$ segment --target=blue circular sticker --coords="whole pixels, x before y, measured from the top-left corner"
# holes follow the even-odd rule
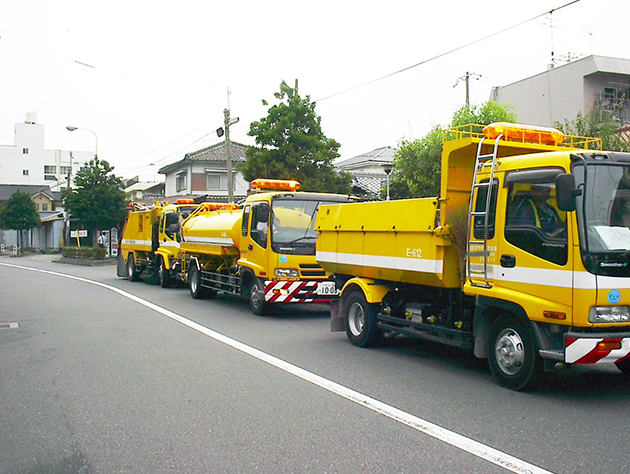
[[[280,263],[286,263],[288,261],[288,257],[285,255],[281,255],[279,258]]]
[[[611,304],[616,304],[620,302],[621,296],[620,291],[616,289],[612,289],[608,294],[608,302]]]

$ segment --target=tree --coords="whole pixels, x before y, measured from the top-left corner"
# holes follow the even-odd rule
[[[21,247],[21,235],[22,231],[41,226],[41,223],[35,203],[31,200],[29,194],[21,192],[18,189],[0,209],[0,228],[14,230],[18,231],[18,247]]]
[[[325,136],[321,128],[321,118],[315,114],[315,103],[310,101],[310,97],[301,98],[298,92],[298,87],[292,88],[282,81],[280,85],[280,92],[274,93],[275,98],[282,102],[268,108],[268,116],[252,123],[248,135],[254,137],[257,146],[248,147],[246,151],[246,162],[240,165],[239,169],[247,181],[259,178],[294,179],[300,181],[302,190],[311,191],[349,193],[352,178],[348,173],[336,171],[332,162],[339,156],[338,150],[341,145],[336,141]],[[264,106],[268,104],[263,100]]]
[[[76,187],[67,190],[64,196],[64,206],[76,220],[89,230],[93,240],[98,229],[109,229],[115,227],[121,228],[126,216],[125,201],[122,180],[112,173],[113,169],[106,160],[101,160],[96,157],[84,164],[77,173],[75,180]]]
[[[403,198],[415,197],[438,196],[440,191],[442,129],[438,126],[432,129],[426,136],[420,139],[402,140],[395,154],[394,161],[395,166],[390,179],[390,196],[398,199]],[[489,101],[479,106],[466,105],[454,114],[451,124],[451,128],[469,124],[486,125],[495,122],[516,122],[516,115],[509,112],[509,108],[493,101]]]
[[[616,121],[609,112],[605,111],[601,106],[595,106],[589,113],[585,115],[580,112],[574,121],[565,120],[564,123],[556,122],[555,126],[565,133],[585,137],[593,137],[602,139],[602,150],[614,151],[630,152],[630,143],[620,131],[619,122]]]

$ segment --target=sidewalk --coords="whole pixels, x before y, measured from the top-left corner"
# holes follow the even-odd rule
[[[117,265],[117,259],[114,257],[104,260],[95,260],[81,259],[65,258],[59,253],[52,254],[50,253],[26,253],[22,255],[16,256],[9,252],[4,252],[0,257],[12,258],[18,260],[32,260],[36,261],[60,263],[69,264],[89,266],[102,265]]]

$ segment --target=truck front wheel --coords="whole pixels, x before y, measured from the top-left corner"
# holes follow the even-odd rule
[[[630,359],[626,359],[616,364],[616,365],[620,371],[624,373],[625,375],[630,376]]]
[[[500,384],[514,390],[524,390],[532,388],[539,380],[542,374],[543,368],[542,360],[539,355],[534,333],[529,324],[511,314],[504,314],[496,319],[491,328],[489,353],[489,364],[492,374]]]
[[[362,292],[358,291],[354,291],[348,297],[344,306],[346,335],[352,344],[359,347],[369,347],[377,345],[382,341],[383,336],[383,332],[377,325],[377,312],[375,306],[368,303]]]
[[[268,306],[265,300],[264,293],[264,284],[260,278],[254,278],[251,284],[250,289],[249,301],[250,307],[253,313],[257,315],[263,315],[268,311]]]
[[[169,288],[171,285],[170,275],[170,271],[166,268],[164,260],[162,256],[158,256],[158,277],[162,288]]]

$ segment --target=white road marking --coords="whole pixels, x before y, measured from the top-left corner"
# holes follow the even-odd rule
[[[337,395],[403,424],[443,442],[517,474],[551,474],[550,472],[505,453],[391,406],[339,384],[324,378],[264,352],[221,334],[186,318],[125,291],[107,284],[71,275],[19,265],[0,263],[0,266],[4,266],[32,271],[66,278],[91,284],[107,289],[146,307],[222,343]]]

